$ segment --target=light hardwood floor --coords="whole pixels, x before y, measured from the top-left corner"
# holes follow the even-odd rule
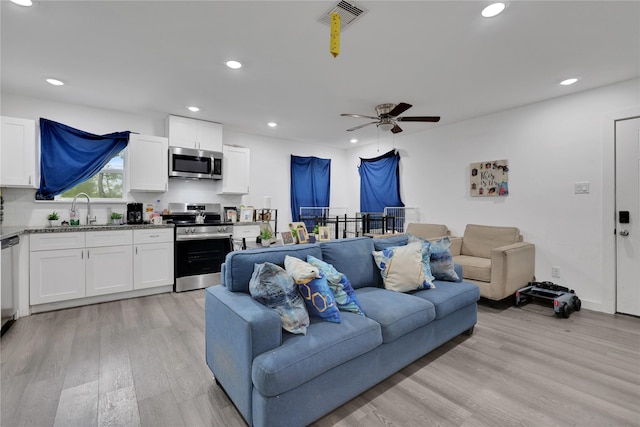
[[[640,426],[640,319],[618,315],[609,315],[583,310],[566,319],[555,318],[550,307],[533,304],[520,308],[495,309],[481,304],[474,336],[461,336],[419,360],[318,421],[313,425],[318,426]],[[1,341],[1,426],[242,426],[246,425],[224,393],[216,386],[204,359],[204,290],[177,294],[171,293],[34,315],[18,320]]]

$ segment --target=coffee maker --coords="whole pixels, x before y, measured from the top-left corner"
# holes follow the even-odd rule
[[[127,224],[143,224],[143,207],[142,203],[127,203]]]

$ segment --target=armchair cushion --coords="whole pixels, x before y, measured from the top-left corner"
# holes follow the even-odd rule
[[[463,266],[465,278],[487,282],[491,282],[491,259],[463,255],[453,257],[454,262]]]

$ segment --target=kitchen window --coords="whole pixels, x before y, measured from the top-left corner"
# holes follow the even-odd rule
[[[125,181],[124,162],[124,149],[117,154],[96,174],[92,177],[59,195],[54,198],[58,200],[72,199],[77,194],[83,192],[89,195],[92,200],[112,200],[116,201],[124,200],[124,185]]]

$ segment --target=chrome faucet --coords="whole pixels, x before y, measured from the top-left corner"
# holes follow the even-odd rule
[[[82,192],[75,195],[71,207],[71,211],[75,213],[76,211],[75,207],[76,201],[78,197],[83,196],[87,199],[87,212],[86,225],[91,225],[95,223],[96,222],[96,218],[95,216],[91,216],[91,202],[90,198],[86,193]]]

